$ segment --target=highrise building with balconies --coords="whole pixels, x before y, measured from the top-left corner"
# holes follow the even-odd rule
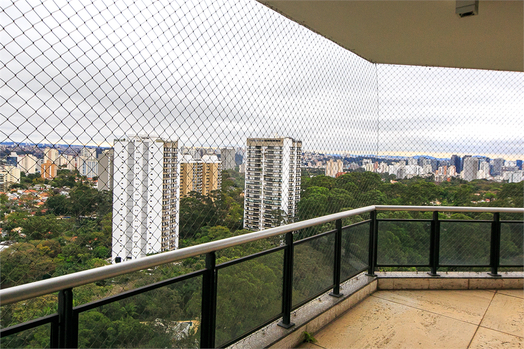
[[[139,258],[151,254],[178,248],[179,212],[179,178],[178,141],[167,141],[157,137],[141,136],[135,136],[115,140],[114,149],[113,200],[113,224],[112,261],[117,262]]]
[[[180,196],[183,197],[188,196],[190,192],[194,191],[204,195],[210,195],[213,190],[219,190],[221,183],[221,178],[222,164],[216,155],[203,155],[201,159],[194,159],[191,155],[187,154],[182,156],[180,163]]]
[[[244,227],[248,229],[260,230],[292,222],[296,212],[296,205],[300,198],[301,170],[301,152],[302,142],[287,138],[253,138],[247,139],[245,202],[244,206]]]
[[[40,172],[41,174],[41,178],[51,180],[57,176],[57,173],[58,167],[55,163],[51,162],[48,161],[41,164],[41,168]]]

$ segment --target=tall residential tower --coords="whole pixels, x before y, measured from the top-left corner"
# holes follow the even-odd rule
[[[114,149],[113,200],[113,226],[112,259],[113,263],[140,258],[150,254],[178,248],[179,214],[179,176],[178,145],[176,141],[166,141],[160,138],[145,136],[136,136],[115,140]]]
[[[247,151],[244,214],[244,227],[248,229],[260,230],[292,222],[296,212],[296,205],[300,198],[301,170],[301,152],[302,142],[287,138],[252,138],[247,140]]]

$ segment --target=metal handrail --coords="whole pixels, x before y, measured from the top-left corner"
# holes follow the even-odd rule
[[[306,220],[260,231],[193,246],[149,256],[139,259],[78,272],[9,288],[0,290],[0,305],[5,305],[66,289],[69,289],[102,280],[137,271],[158,266],[163,264],[172,263],[184,259],[267,238],[346,218],[357,215],[374,211],[432,211],[455,212],[524,213],[524,208],[463,207],[437,206],[397,206],[378,205],[369,206]]]
[[[82,271],[35,282],[12,287],[0,290],[0,305],[5,305],[55,292],[80,286],[98,281],[141,270],[216,251],[250,242],[283,234],[345,218],[373,211],[376,206],[369,206],[361,208],[337,213],[260,231],[197,245],[149,256],[139,259]]]
[[[501,213],[524,213],[524,208],[515,208],[493,207],[471,207],[449,206],[413,206],[391,205],[375,205],[375,209],[378,211],[429,211],[452,212],[472,212]]]

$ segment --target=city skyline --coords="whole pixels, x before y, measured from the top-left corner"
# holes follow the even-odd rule
[[[397,158],[424,157],[432,157],[436,159],[450,159],[453,155],[457,155],[461,157],[467,155],[474,157],[503,158],[510,161],[524,159],[524,153],[508,155],[507,154],[475,153],[459,152],[437,153],[426,153],[414,151],[408,152],[397,152],[393,151],[387,152],[380,152],[377,154],[366,152],[360,154],[356,151],[334,151],[302,148],[303,153],[316,153],[334,157],[349,156],[357,156],[361,157],[366,156],[370,157]],[[91,148],[93,147],[105,150],[114,148],[110,143],[103,145],[74,143],[70,144],[62,143],[51,144],[53,143],[1,142],[0,146],[13,147],[37,147],[37,149],[43,149],[49,146],[56,146],[68,148],[72,150],[76,149],[80,149],[84,147]],[[235,149],[241,149],[245,151],[245,143],[240,145],[232,144],[222,145],[211,147],[200,145],[193,145],[189,148],[202,149],[210,149],[215,151],[231,147]]]

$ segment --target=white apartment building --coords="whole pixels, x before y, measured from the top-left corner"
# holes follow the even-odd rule
[[[76,169],[76,158],[72,155],[65,155],[63,154],[59,156],[57,165],[60,166],[68,170],[73,171]]]
[[[21,173],[20,169],[14,166],[4,166],[0,167],[0,191],[7,191],[11,185],[16,183],[20,183]]]
[[[151,254],[178,248],[179,216],[179,176],[178,145],[177,141],[166,141],[158,137],[140,136],[133,136],[115,140],[113,162],[114,166],[113,183],[113,208],[112,259],[113,263],[140,258]]]
[[[78,156],[78,170],[80,174],[80,175],[85,176],[88,178],[92,178],[98,176],[98,160],[95,158],[86,158],[82,156]]]
[[[57,165],[58,165],[57,161],[59,156],[59,152],[58,149],[52,148],[45,148],[44,151],[44,158],[43,162],[46,163],[53,163]]]
[[[292,222],[296,212],[296,205],[300,198],[301,170],[301,152],[302,142],[287,138],[253,138],[247,139],[245,200],[244,207],[244,225],[245,229],[260,230]]]
[[[34,156],[30,154],[26,154],[25,156],[19,157],[18,166],[19,169],[27,174],[33,174],[37,172],[38,170],[38,159]]]
[[[326,163],[326,167],[325,174],[326,176],[335,177],[337,173],[339,173],[343,172],[343,164],[342,160],[337,160],[336,162],[332,159],[331,159]]]

